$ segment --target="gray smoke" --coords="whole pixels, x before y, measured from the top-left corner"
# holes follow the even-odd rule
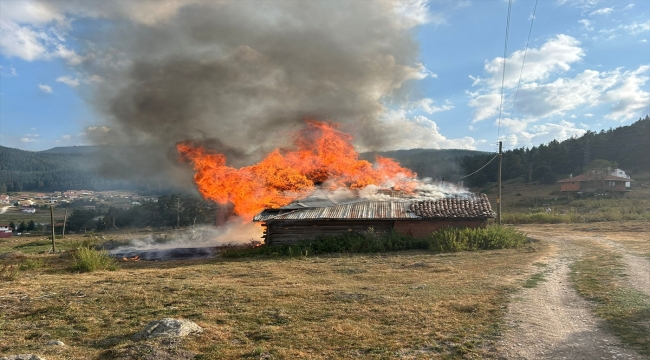
[[[238,167],[258,160],[273,147],[288,145],[290,133],[303,125],[305,116],[342,123],[342,130],[353,133],[357,145],[366,150],[379,149],[399,139],[401,131],[396,126],[378,120],[388,104],[405,101],[411,92],[410,83],[425,76],[423,67],[417,62],[418,46],[414,39],[413,27],[422,21],[418,16],[424,5],[422,1],[245,1],[161,1],[158,9],[153,2],[142,2],[153,15],[136,19],[129,11],[132,2],[108,2],[90,15],[111,18],[111,25],[97,32],[86,35],[89,45],[84,65],[88,72],[103,76],[93,102],[105,117],[105,126],[111,130],[90,131],[89,135],[98,143],[145,145],[146,151],[124,149],[108,153],[104,168],[109,175],[118,167],[128,174],[171,174],[178,166],[172,149],[177,142],[188,140],[204,143],[228,154],[230,163]]]

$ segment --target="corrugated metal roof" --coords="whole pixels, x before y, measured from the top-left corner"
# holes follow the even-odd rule
[[[355,203],[332,206],[290,210],[266,210],[254,217],[253,221],[283,220],[332,219],[387,219],[418,219],[417,215],[409,210],[410,202],[388,201],[365,201]]]

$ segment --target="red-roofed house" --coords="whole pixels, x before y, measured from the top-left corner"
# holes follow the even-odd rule
[[[635,180],[631,179],[607,174],[587,173],[559,181],[562,192],[591,192],[600,191],[623,192],[630,191],[626,184]]]

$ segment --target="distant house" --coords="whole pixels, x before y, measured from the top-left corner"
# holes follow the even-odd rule
[[[7,224],[0,224],[0,238],[7,238],[12,236],[12,232],[14,230]]]
[[[83,209],[88,210],[96,210],[96,206],[88,205],[83,207],[85,208]]]
[[[22,212],[32,214],[36,212],[36,209],[34,208],[22,208],[21,210]]]
[[[614,169],[610,174],[610,175],[628,179],[630,179],[630,176],[625,173],[626,172],[620,169]],[[626,189],[627,188],[630,188],[631,184],[628,180],[625,184]]]
[[[560,191],[566,193],[589,192],[615,192],[622,193],[630,190],[629,183],[633,181],[629,176],[623,177],[603,173],[593,172],[588,173],[557,181],[560,185]]]

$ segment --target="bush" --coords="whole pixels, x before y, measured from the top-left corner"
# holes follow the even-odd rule
[[[427,239],[429,250],[437,252],[471,251],[480,250],[511,248],[515,248],[524,244],[527,240],[525,234],[513,228],[493,225],[486,228],[445,228],[432,233]]]
[[[445,228],[432,233],[424,239],[420,239],[394,232],[386,234],[376,233],[372,231],[334,236],[323,236],[311,241],[303,241],[295,245],[267,246],[243,248],[231,248],[222,252],[222,256],[232,258],[245,257],[257,255],[296,257],[332,253],[372,253],[421,249],[437,252],[467,251],[489,249],[514,248],[523,245],[526,241],[526,235],[512,228],[496,226],[490,226],[486,228]]]
[[[118,269],[117,262],[109,256],[107,252],[103,250],[99,251],[84,247],[79,247],[73,255],[72,269],[76,271],[85,272],[91,272],[99,270],[107,270],[112,271]]]
[[[20,270],[28,270],[35,269],[43,267],[44,263],[41,259],[27,259],[21,263],[19,267]]]

